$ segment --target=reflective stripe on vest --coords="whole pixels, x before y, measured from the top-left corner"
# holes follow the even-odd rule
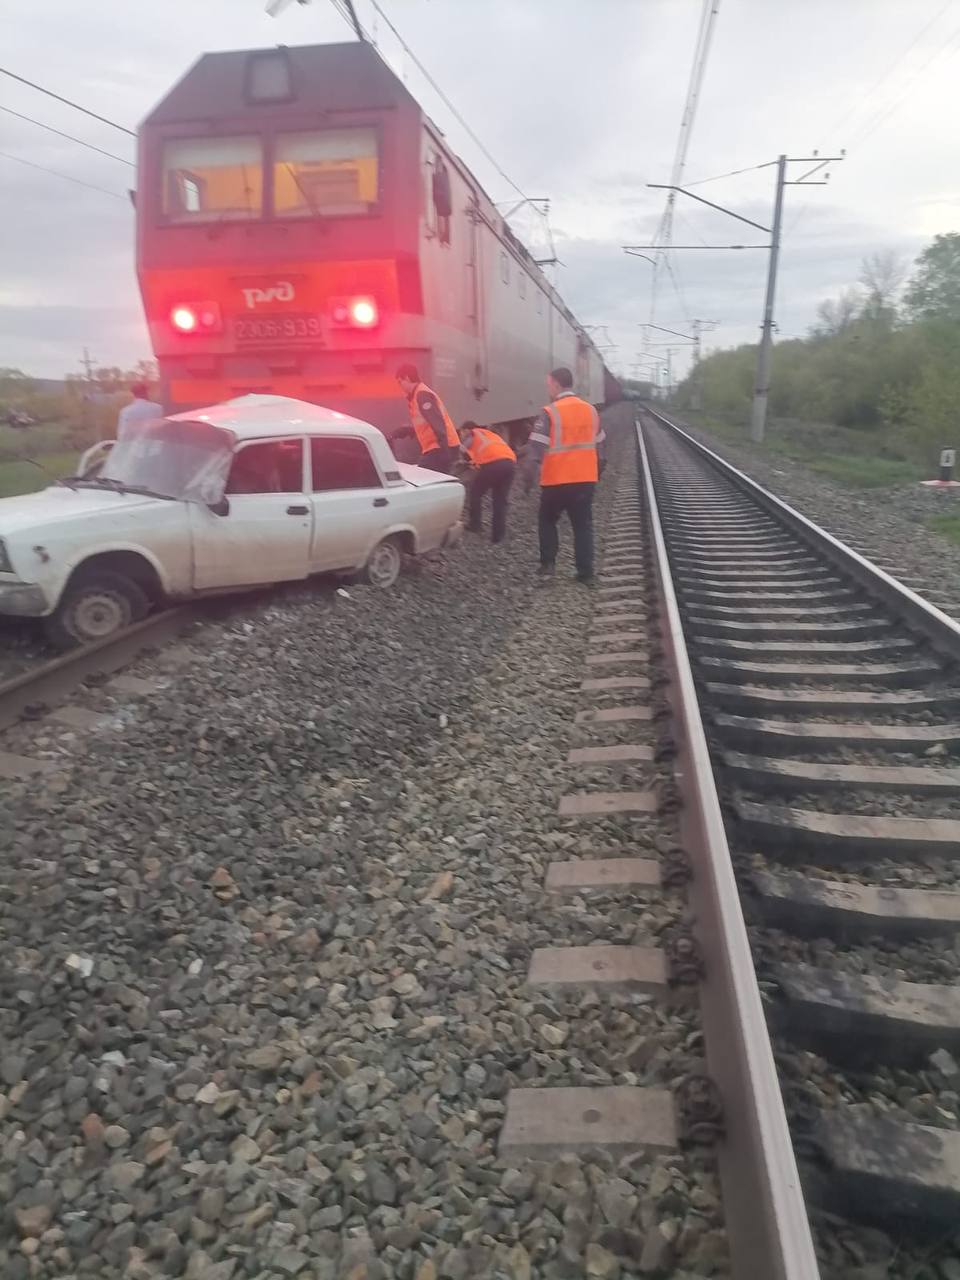
[[[422,415],[419,408],[418,399],[420,393],[424,392],[432,396],[445,424],[446,430],[446,442],[448,446],[458,448],[460,442],[454,425],[440,398],[431,388],[420,382],[409,399],[409,408],[412,424],[416,433],[421,452],[426,453],[440,447],[433,428]]]
[[[542,463],[541,485],[546,486],[562,484],[596,482],[598,478],[597,442],[600,434],[599,414],[592,405],[578,397],[570,395],[560,397],[544,410],[550,424],[550,441]]]
[[[475,428],[472,433],[471,445],[464,447],[472,462],[478,466],[505,459],[516,461],[516,454],[503,438],[493,431],[481,428]]]

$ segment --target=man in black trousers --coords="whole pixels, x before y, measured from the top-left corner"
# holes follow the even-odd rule
[[[541,494],[538,520],[541,580],[547,582],[553,578],[559,546],[558,521],[565,512],[572,526],[577,581],[592,586],[594,578],[593,502],[600,469],[599,452],[606,438],[596,408],[573,393],[573,373],[566,367],[557,367],[546,378],[551,400],[538,417],[530,437],[523,475],[525,492],[529,492],[539,471]]]
[[[516,468],[516,455],[508,443],[495,432],[469,421],[463,424],[461,430],[461,445],[473,465],[474,471],[468,491],[468,530],[479,533],[482,527],[482,502],[485,494],[490,491],[492,498],[492,519],[491,542],[500,543],[505,536],[508,499]]]

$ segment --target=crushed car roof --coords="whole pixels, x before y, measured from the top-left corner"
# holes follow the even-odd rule
[[[369,438],[384,437],[377,427],[329,408],[288,397],[263,394],[250,394],[201,409],[170,416],[172,421],[201,421],[232,432],[238,439],[304,434],[347,434]]]

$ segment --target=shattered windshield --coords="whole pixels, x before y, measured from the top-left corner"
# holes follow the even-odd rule
[[[153,493],[163,497],[206,503],[216,503],[222,496],[231,461],[234,439],[230,432],[201,421],[156,419],[130,425],[109,454],[96,481],[107,486]]]

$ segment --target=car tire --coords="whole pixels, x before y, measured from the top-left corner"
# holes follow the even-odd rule
[[[149,608],[149,601],[144,591],[135,581],[120,574],[109,572],[97,572],[79,578],[68,586],[56,610],[44,623],[47,639],[59,649],[68,649],[110,638],[145,616]]]
[[[389,536],[376,545],[370,554],[363,571],[363,581],[380,589],[388,589],[396,583],[402,569],[402,554],[398,539]]]

